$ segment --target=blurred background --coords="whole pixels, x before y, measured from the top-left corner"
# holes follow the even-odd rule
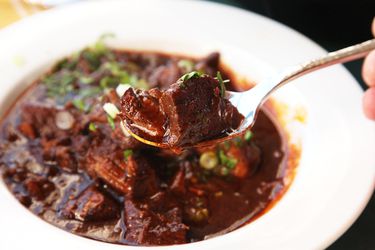
[[[371,38],[371,23],[375,16],[375,0],[209,0],[212,2],[217,2],[249,10],[271,18],[293,28],[311,39],[330,52]],[[348,249],[365,250],[375,249],[375,198],[373,194],[373,197],[360,217],[350,229],[328,249],[331,250]],[[0,29],[24,17],[46,9],[78,1],[80,0],[0,0]],[[361,73],[362,59],[345,65],[357,80],[363,89],[367,89],[361,77]]]

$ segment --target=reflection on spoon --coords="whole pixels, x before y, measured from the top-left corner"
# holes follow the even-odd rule
[[[153,89],[146,91],[128,89],[123,96],[121,114],[123,121],[123,127],[135,138],[143,143],[157,147],[168,148],[178,151],[190,147],[208,147],[243,134],[253,125],[261,106],[274,91],[292,80],[311,72],[334,64],[347,62],[364,57],[375,48],[375,38],[368,41],[333,52],[319,58],[305,62],[280,73],[244,92],[233,92],[225,90],[225,83],[218,72],[216,79],[198,72],[191,72],[182,76],[179,80],[164,91]]]

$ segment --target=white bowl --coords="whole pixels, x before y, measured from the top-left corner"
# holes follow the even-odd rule
[[[224,61],[240,74],[259,82],[276,70],[323,54],[324,50],[298,33],[280,24],[255,14],[242,10],[208,2],[160,0],[154,1],[137,0],[133,1],[90,1],[48,11],[25,19],[5,29],[0,32],[0,74],[1,78],[0,115],[4,113],[21,91],[56,60],[93,42],[103,33],[112,32],[117,35],[116,44],[129,48],[148,49],[199,55],[218,50],[222,53]],[[277,99],[288,106],[287,121],[292,121],[303,105],[309,116],[301,131],[301,124],[288,123],[287,129],[291,132],[296,143],[302,142],[303,151],[295,180],[285,195],[272,209],[255,221],[228,234],[205,241],[176,246],[172,249],[313,249],[326,247],[336,239],[356,220],[368,201],[374,187],[375,145],[375,125],[364,118],[361,108],[362,91],[350,74],[341,66],[334,66],[298,80],[282,89],[277,95]],[[134,247],[115,245],[96,241],[73,235],[44,222],[19,204],[1,181],[0,184],[0,249],[24,249],[28,248],[51,249],[129,249]],[[148,249],[161,249],[166,247],[153,247]]]

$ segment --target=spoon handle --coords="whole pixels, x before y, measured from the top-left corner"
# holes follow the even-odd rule
[[[263,97],[261,102],[264,102],[271,93],[288,82],[306,74],[325,67],[336,64],[348,62],[357,59],[365,57],[370,51],[375,49],[375,38],[361,43],[332,52],[331,52],[324,56],[306,62],[291,68],[286,71],[282,72],[273,79],[272,79],[265,84],[260,84],[255,86],[262,86],[262,95]]]

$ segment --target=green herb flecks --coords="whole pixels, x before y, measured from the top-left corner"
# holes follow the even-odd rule
[[[114,88],[116,86],[120,83],[120,81],[114,77],[108,76],[106,76],[101,79],[99,84],[102,89]]]
[[[136,82],[132,84],[132,86],[140,89],[145,90],[149,89],[149,86],[147,82],[143,79],[138,79],[138,77]]]
[[[225,83],[229,81],[224,81],[222,78],[221,74],[218,70],[216,78],[218,81],[219,83],[220,95],[223,99],[225,96],[225,92],[226,90]]]
[[[70,70],[74,70],[76,68],[78,61],[78,57],[74,56],[69,57],[71,58],[66,58],[58,62],[53,69],[53,71],[58,71],[63,69]]]
[[[227,156],[224,152],[223,150],[219,150],[219,155],[220,163],[230,169],[233,169],[236,165],[238,161],[238,160],[232,157]]]
[[[86,98],[95,97],[101,93],[102,93],[102,89],[98,87],[84,87],[86,88],[81,88],[78,93],[78,95],[82,98]]]
[[[89,127],[88,127],[91,132],[96,132],[97,128],[95,124],[92,122],[90,122]]]
[[[183,60],[178,61],[177,65],[179,65],[177,66],[187,72],[189,72],[193,71],[195,64],[190,60],[183,59]]]
[[[126,149],[125,151],[124,149],[123,156],[124,154],[124,159],[127,161],[129,157],[133,155],[133,150],[131,149]]]
[[[188,73],[187,73],[183,75],[183,76],[178,79],[177,83],[181,84],[180,85],[180,86],[185,87],[184,83],[190,79],[197,78],[205,76],[206,75],[202,73],[197,71],[193,71]]]
[[[248,129],[245,133],[244,137],[245,141],[250,141],[253,136],[253,133],[249,130]]]
[[[110,88],[114,88],[118,86],[119,84],[124,83],[129,84],[134,87],[137,88],[144,89],[148,89],[148,85],[145,80],[141,79],[139,79],[137,75],[128,73],[129,72],[125,70],[125,66],[121,63],[113,61],[109,62],[107,62],[102,65],[100,70],[105,71],[106,71],[108,75],[101,79],[100,84],[100,85],[103,89]]]
[[[82,100],[84,99],[78,98],[72,100],[72,104],[78,109],[81,111],[85,111],[84,112],[86,111],[86,106],[84,101]]]
[[[133,87],[146,90],[150,87],[144,79],[139,78],[137,74],[129,73],[138,70],[131,70],[137,67],[137,65],[129,66],[132,62],[120,62],[116,61],[116,57],[112,50],[105,44],[105,40],[113,34],[105,34],[99,38],[96,43],[78,52],[74,53],[71,57],[61,60],[42,81],[42,84],[46,86],[46,90],[47,96],[53,98],[59,104],[64,105],[71,100],[73,104],[77,109],[87,112],[91,109],[90,105],[94,104],[93,99],[105,93],[109,89],[115,88],[121,83],[129,84]]]
[[[106,102],[103,106],[104,111],[113,119],[115,119],[120,113],[119,109],[112,103]]]
[[[80,76],[79,79],[80,83],[85,84],[91,84],[94,80],[92,77],[88,76]]]
[[[71,92],[75,89],[74,85],[73,85],[77,78],[75,73],[69,71],[63,70],[64,71],[57,72],[47,76],[43,79],[42,78],[42,83],[46,86],[47,90],[47,95],[51,97],[57,96],[62,97]]]
[[[93,45],[89,47],[94,50],[98,53],[105,54],[107,51],[108,53],[108,48],[106,44],[106,40],[109,38],[114,38],[115,36],[115,34],[113,33],[104,33],[98,38],[97,42],[93,44]]]
[[[85,49],[81,52],[81,56],[89,63],[91,70],[94,70],[98,69],[101,64],[102,59],[113,60],[115,58],[113,54],[110,49],[109,49],[105,43],[105,40],[110,37],[111,37],[115,36],[112,34],[103,34],[97,41],[97,42]]]
[[[108,115],[107,116],[107,120],[109,125],[112,129],[113,131],[115,128],[115,123],[113,118]]]

